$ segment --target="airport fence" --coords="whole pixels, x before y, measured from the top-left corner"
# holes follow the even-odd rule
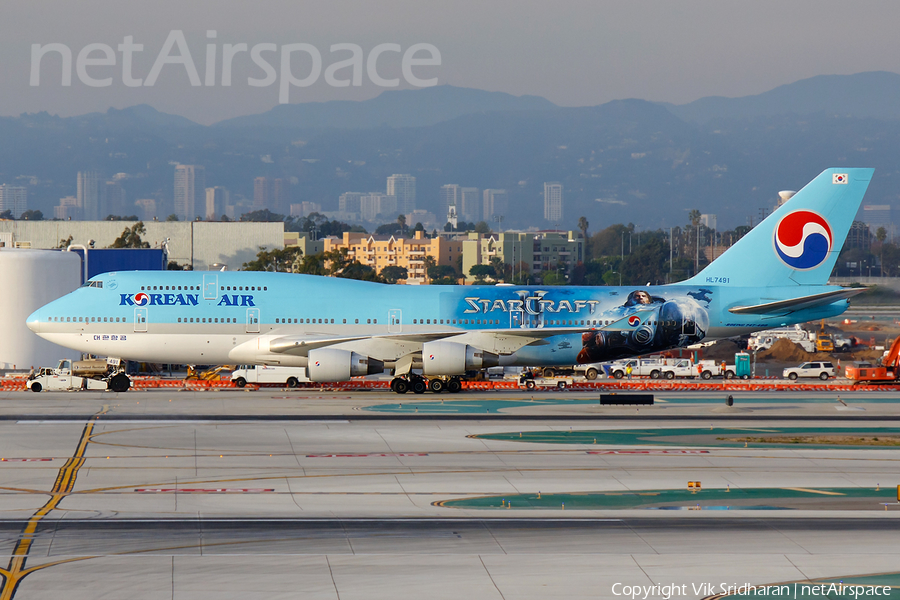
[[[533,391],[546,391],[563,392],[568,391],[718,391],[753,392],[812,391],[835,392],[866,391],[900,391],[900,385],[855,385],[839,379],[827,382],[816,381],[807,383],[765,378],[746,380],[730,380],[717,382],[637,379],[631,380],[577,381],[561,389],[554,387],[540,387]],[[152,377],[133,377],[131,381],[133,390],[174,389],[185,391],[212,391],[239,388],[229,380],[211,381],[171,379]],[[324,391],[346,391],[389,390],[390,381],[356,379],[346,382],[324,383],[300,383],[298,389],[314,389]],[[489,381],[462,381],[463,390],[489,391],[494,390],[525,390],[517,381],[503,380]],[[0,392],[26,391],[25,377],[0,377]],[[281,383],[265,384],[248,383],[243,389],[249,391],[264,389],[288,389]]]

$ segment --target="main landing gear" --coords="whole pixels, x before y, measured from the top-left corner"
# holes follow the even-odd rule
[[[456,393],[460,392],[462,388],[460,378],[455,376],[449,377],[437,377],[429,379],[417,374],[410,374],[396,377],[392,380],[390,386],[392,391],[399,394],[404,394],[410,391],[416,394],[421,394],[428,390],[434,393],[441,393],[445,391],[452,393]]]

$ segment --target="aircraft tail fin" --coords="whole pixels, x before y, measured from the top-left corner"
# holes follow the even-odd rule
[[[684,283],[691,285],[721,284],[746,287],[759,286],[826,285],[874,171],[868,168],[831,168],[826,169],[698,274]]]

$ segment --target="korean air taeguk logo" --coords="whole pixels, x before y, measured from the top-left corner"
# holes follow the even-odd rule
[[[774,236],[774,245],[776,253],[783,262],[790,267],[799,270],[808,270],[820,266],[826,259],[832,247],[833,240],[832,229],[826,220],[819,214],[806,210],[798,210],[788,214],[781,219],[775,229]]]
[[[144,306],[148,304],[150,300],[148,294],[141,292],[134,295],[134,300],[133,298],[134,303],[138,306]]]

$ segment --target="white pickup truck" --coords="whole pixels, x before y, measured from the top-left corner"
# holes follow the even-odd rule
[[[631,365],[631,376],[648,376],[653,379],[660,379],[663,375],[663,370],[666,366],[666,361],[661,359],[627,359],[625,360],[616,361],[610,365],[610,376],[617,379],[621,379],[627,375],[627,367]]]
[[[231,379],[237,387],[242,388],[248,383],[279,383],[291,388],[298,387],[300,383],[310,382],[305,367],[283,367],[256,365],[239,365],[237,369],[232,372]]]
[[[673,379],[677,377],[682,378],[694,378],[701,374],[694,363],[689,359],[678,359],[661,366],[660,371],[661,377],[667,379]]]

